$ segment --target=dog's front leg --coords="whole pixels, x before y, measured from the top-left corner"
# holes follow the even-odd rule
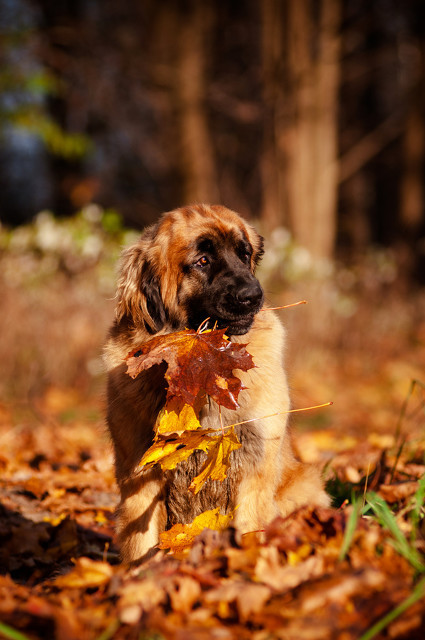
[[[117,537],[123,562],[130,563],[140,563],[152,556],[156,552],[155,548],[159,541],[159,533],[165,530],[167,519],[166,509],[164,499],[164,490],[165,480],[160,470],[154,469],[150,470],[140,470],[131,477],[126,479],[120,483],[121,501],[118,509],[117,528]]]
[[[243,533],[261,530],[279,514],[279,508],[276,498],[276,492],[282,468],[282,459],[280,443],[280,439],[273,433],[266,438],[261,423],[256,426],[257,438],[261,444],[260,452],[249,451],[248,446],[245,453],[246,458],[243,465],[244,472],[239,484],[236,502],[238,506],[235,512],[235,527]]]
[[[276,490],[275,483],[270,483],[269,479],[261,473],[255,473],[248,475],[243,478],[240,484],[237,499],[237,505],[234,522],[236,529],[244,533],[263,529],[265,525],[273,520],[280,513],[277,505],[275,495]]]

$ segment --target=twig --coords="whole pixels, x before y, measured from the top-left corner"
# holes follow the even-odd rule
[[[294,409],[278,412],[271,414],[259,417],[260,418],[253,418],[229,425],[227,425],[223,428],[227,429],[244,424],[245,424],[259,420],[265,419],[289,413],[295,413],[307,411],[309,410],[321,408],[332,405],[334,403],[331,401],[326,403],[309,407]]]
[[[401,439],[401,432],[403,423],[406,416],[407,410],[409,403],[410,399],[414,392],[416,387],[420,387],[425,390],[425,386],[420,380],[416,379],[411,379],[410,386],[401,408],[395,431],[394,439],[396,446],[398,443],[398,448],[394,464],[392,468],[390,478],[390,482],[392,482],[394,477],[397,465],[406,441],[406,438]]]
[[[204,329],[204,325],[208,325],[207,324],[210,319],[210,316],[203,321],[202,322],[199,326],[197,330],[197,333],[200,334]]]
[[[308,304],[307,300],[302,300],[297,302],[281,306],[271,307],[266,307],[261,309],[260,311],[264,311],[279,310],[297,306],[303,304]]]
[[[217,405],[219,406],[219,413],[220,425],[223,437],[224,437],[224,428],[225,428],[223,424],[222,414],[221,405]]]
[[[368,482],[370,470],[370,463],[369,461],[368,465],[365,482],[365,485],[363,495],[362,511],[363,511],[366,501],[366,497]]]

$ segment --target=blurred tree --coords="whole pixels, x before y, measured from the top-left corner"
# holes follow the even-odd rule
[[[3,72],[0,76],[0,126],[3,134],[0,162],[2,214],[7,206],[11,220],[18,222],[45,206],[64,214],[92,201],[121,210],[128,224],[142,226],[155,220],[162,211],[192,200],[217,200],[251,217],[262,215],[269,230],[284,224],[315,257],[330,257],[334,251],[347,258],[375,243],[398,248],[401,261],[411,246],[423,258],[425,121],[424,110],[424,0],[372,2],[365,0],[345,3],[340,0],[237,0],[230,2],[183,0],[145,0],[141,2],[106,0],[0,0]],[[93,140],[93,153],[83,155],[84,137]],[[416,257],[408,269],[418,269]]]
[[[280,0],[263,0],[262,5],[262,48],[264,119],[264,131],[263,150],[261,162],[262,197],[262,216],[268,228],[273,228],[279,225],[289,225],[288,200],[286,190],[286,176],[287,160],[285,151],[287,147],[286,139],[290,120],[289,107],[289,101],[285,99],[287,91],[287,84],[285,60],[284,3]]]
[[[400,214],[403,234],[405,238],[404,256],[409,276],[416,273],[425,283],[425,249],[423,236],[425,232],[425,75],[425,8],[422,3],[415,2],[415,10],[410,13],[410,28],[405,30],[400,39],[400,56],[404,69],[404,82],[407,105],[402,145],[403,155],[403,163],[400,190]]]
[[[208,79],[208,67],[206,62],[211,56],[209,49],[211,42],[211,23],[213,16],[211,4],[206,0],[200,2],[193,0],[188,5],[179,7],[176,2],[176,16],[173,26],[177,31],[177,39],[178,49],[174,90],[179,122],[181,157],[181,168],[184,182],[183,191],[183,202],[220,202],[215,164],[214,151],[206,106]]]
[[[278,223],[290,226],[296,240],[318,258],[330,258],[333,253],[337,219],[338,155],[338,109],[340,62],[340,40],[341,0],[322,0],[314,4],[306,0],[266,0],[263,4],[263,39],[265,98],[270,105],[271,117],[264,123],[267,130],[263,169],[264,217],[271,228]]]

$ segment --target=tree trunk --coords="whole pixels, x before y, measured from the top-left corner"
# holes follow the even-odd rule
[[[338,181],[337,140],[338,123],[337,114],[339,75],[341,0],[321,0],[318,26],[313,16],[314,6],[309,0],[289,0],[285,3],[274,0],[266,0],[263,11],[264,43],[263,47],[266,90],[266,96],[273,119],[273,135],[268,134],[263,162],[263,187],[265,195],[263,203],[263,215],[270,224],[276,221],[289,226],[297,242],[305,247],[317,258],[330,258],[333,253],[336,231]],[[271,180],[269,168],[273,162],[276,176]],[[284,63],[270,62],[279,56],[285,57]],[[286,38],[285,49],[274,41]],[[278,25],[286,22],[280,32]],[[274,196],[268,192],[269,188],[274,190]],[[274,74],[268,69],[272,66]]]
[[[206,71],[205,66],[205,44],[208,40],[211,16],[209,3],[195,1],[186,12],[179,11],[178,30],[178,51],[177,71],[175,83],[176,101],[178,109],[178,120],[180,128],[181,152],[181,165],[183,169],[183,194],[185,203],[198,202],[219,202],[213,147],[210,137],[205,102]]]
[[[282,224],[288,225],[285,192],[285,159],[282,151],[284,147],[281,143],[280,138],[287,130],[285,123],[284,58],[284,37],[283,30],[284,20],[282,0],[264,0],[261,4],[262,14],[262,52],[264,115],[264,144],[261,162],[262,200],[262,218],[269,231]]]
[[[413,236],[417,233],[423,221],[425,204],[424,193],[424,182],[425,133],[424,110],[425,102],[420,95],[415,95],[410,104],[410,109],[408,114],[404,136],[404,168],[401,183],[401,219],[404,228]]]

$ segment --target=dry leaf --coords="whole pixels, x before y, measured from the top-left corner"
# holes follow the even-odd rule
[[[197,494],[204,484],[207,479],[223,481],[227,475],[227,471],[230,465],[230,456],[231,452],[238,449],[242,446],[237,437],[232,427],[227,433],[222,435],[218,438],[210,439],[210,443],[208,446],[208,456],[203,468],[198,476],[193,479],[188,489],[193,493]]]
[[[234,516],[234,511],[226,515],[219,514],[219,506],[216,509],[207,511],[196,517],[192,523],[184,525],[180,524],[176,524],[170,529],[160,534],[160,541],[159,548],[164,549],[169,549],[175,552],[183,551],[192,545],[195,537],[201,533],[205,529],[221,530],[230,526]]]
[[[242,622],[246,622],[252,614],[260,612],[271,595],[271,590],[267,586],[258,584],[248,584],[241,581],[230,581],[230,580],[207,593],[204,600],[209,604],[217,608],[218,614],[222,617],[228,617],[230,613],[229,604],[235,602]]]
[[[183,431],[191,431],[202,428],[196,415],[194,407],[181,401],[177,401],[177,399],[173,399],[172,401],[168,402],[159,414],[157,419],[156,430],[158,434],[173,433]]]
[[[163,581],[148,577],[144,577],[144,579],[133,579],[128,582],[121,585],[118,591],[119,600],[118,604],[119,618],[121,623],[132,625],[137,624],[143,614],[156,608],[167,600],[167,595],[164,586]]]
[[[145,453],[139,464],[148,468],[160,463],[162,470],[170,470],[175,468],[177,464],[186,460],[196,449],[208,452],[208,456],[199,475],[192,480],[189,489],[194,494],[198,493],[207,479],[223,481],[227,475],[227,471],[230,465],[230,452],[242,447],[232,427],[228,432],[217,437],[209,430],[198,429],[193,431],[185,431],[179,434],[158,434],[152,445]]]
[[[201,594],[201,588],[198,581],[188,576],[176,576],[167,587],[167,591],[170,598],[172,609],[175,611],[180,611],[184,613],[188,613],[199,598]]]
[[[113,574],[113,570],[110,564],[105,562],[95,561],[85,557],[81,557],[76,562],[75,566],[68,574],[58,577],[55,581],[55,586],[61,588],[82,588],[97,587],[108,582]]]
[[[148,468],[158,463],[163,470],[169,469],[174,469],[178,463],[187,459],[196,449],[200,449],[206,452],[211,442],[211,432],[207,430],[197,430],[195,431],[186,431],[179,435],[176,434],[168,435],[159,434],[155,439],[153,444],[145,453],[139,464]]]
[[[135,379],[140,373],[154,365],[166,361],[168,366],[165,376],[168,383],[168,400],[174,397],[182,398],[184,402],[193,406],[199,396],[209,394],[217,403],[230,409],[238,408],[237,397],[243,386],[239,378],[233,375],[233,370],[238,369],[246,371],[254,367],[252,357],[245,349],[246,345],[233,343],[225,337],[225,329],[201,332],[187,330],[154,337],[127,356],[128,374]]]
[[[418,488],[419,484],[417,481],[405,481],[398,484],[381,485],[378,492],[386,501],[391,504],[405,500],[410,497],[414,495]]]

